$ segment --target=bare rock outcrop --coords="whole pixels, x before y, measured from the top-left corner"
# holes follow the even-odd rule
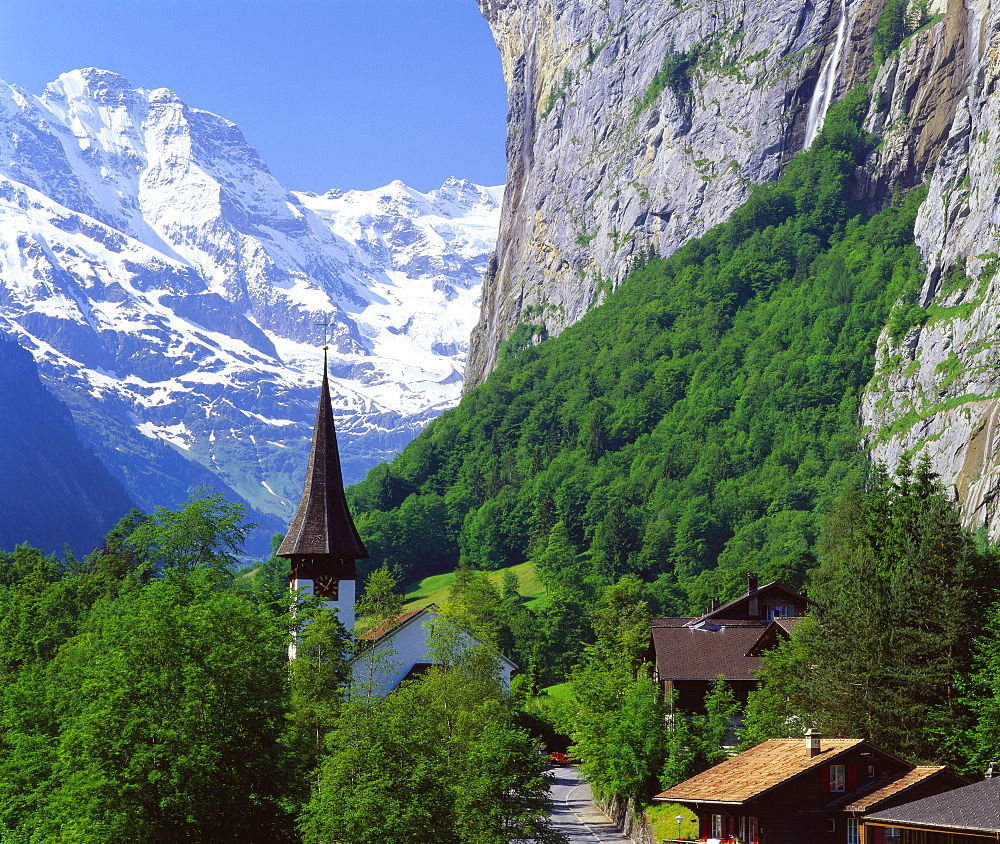
[[[880,340],[878,369],[861,406],[872,457],[893,467],[905,458],[924,453],[945,482],[954,485],[968,525],[986,523],[995,538],[1000,532],[996,501],[1000,487],[1000,280],[997,276],[1000,235],[1000,20],[987,3],[950,0],[944,20],[907,45],[899,63],[920,53],[934,61],[910,102],[928,104],[927,139],[938,132],[940,121],[949,123],[942,151],[935,158],[928,196],[917,219],[916,240],[928,273],[916,301],[899,303],[895,321],[896,339],[888,329]],[[950,91],[955,98],[954,118],[948,122],[940,109]],[[940,80],[939,104],[929,102],[927,78]],[[920,141],[907,146],[914,162],[920,161]],[[899,114],[899,84],[889,112]]]

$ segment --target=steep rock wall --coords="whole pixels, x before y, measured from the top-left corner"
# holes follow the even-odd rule
[[[937,66],[954,81],[946,87],[957,92],[953,117],[929,182],[929,193],[916,223],[916,240],[928,272],[922,289],[912,302],[903,302],[880,341],[879,366],[862,405],[862,418],[868,430],[870,452],[875,459],[895,467],[903,458],[925,453],[946,484],[954,484],[967,524],[987,524],[994,538],[1000,531],[996,502],[1000,484],[1000,340],[1000,281],[997,277],[1000,222],[1000,20],[988,2],[951,0],[944,20],[922,36],[941,60]],[[912,42],[900,63],[921,47]],[[908,147],[917,156],[919,144]]]
[[[576,321],[622,279],[635,259],[651,253],[665,256],[723,219],[745,199],[751,184],[775,178],[783,164],[803,146],[810,107],[824,63],[838,57],[829,79],[833,99],[871,69],[871,34],[884,0],[771,0],[753,3],[740,0],[478,0],[500,49],[509,95],[507,156],[508,180],[497,251],[486,274],[480,323],[472,334],[465,389],[475,387],[496,364],[502,343],[522,324],[521,343],[554,335]],[[835,49],[841,14],[846,14],[846,43]]]
[[[912,34],[879,70],[872,91],[873,103],[865,127],[879,136],[880,142],[858,179],[858,193],[872,199],[874,207],[889,198],[894,191],[907,190],[921,183],[941,152],[949,135],[960,103],[965,99],[974,63],[973,46],[978,39],[973,31],[975,15],[961,0],[936,0],[927,12],[933,14],[932,23]]]

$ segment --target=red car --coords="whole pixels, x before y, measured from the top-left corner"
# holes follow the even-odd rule
[[[567,754],[559,752],[550,752],[550,760],[553,765],[567,765],[571,763],[571,759]]]

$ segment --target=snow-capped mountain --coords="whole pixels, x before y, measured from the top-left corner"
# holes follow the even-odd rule
[[[0,329],[32,352],[47,386],[70,407],[82,435],[142,506],[179,503],[198,484],[231,489],[248,501],[270,528],[279,528],[296,504],[315,404],[326,335],[346,474],[350,481],[409,441],[427,421],[458,401],[469,332],[477,318],[480,281],[495,242],[502,188],[484,188],[453,178],[426,195],[395,182],[377,191],[293,193],[278,183],[234,123],[190,107],[168,90],[133,88],[122,75],[89,68],[65,74],[38,95],[0,83]]]

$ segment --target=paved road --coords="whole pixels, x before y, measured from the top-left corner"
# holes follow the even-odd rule
[[[609,821],[593,802],[590,786],[580,781],[578,769],[563,766],[551,769],[555,777],[551,790],[554,805],[552,815],[553,825],[566,836],[572,844],[622,844],[629,841]]]

